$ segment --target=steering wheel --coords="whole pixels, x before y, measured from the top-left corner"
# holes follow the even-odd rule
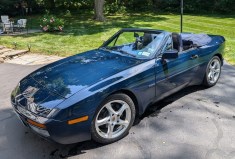
[[[133,46],[133,50],[137,50],[141,49],[143,44],[142,43],[142,39],[144,38],[140,37],[136,37],[136,38],[135,42]]]

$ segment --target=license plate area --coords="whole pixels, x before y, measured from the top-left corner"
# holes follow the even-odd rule
[[[18,105],[16,105],[13,107],[16,112],[17,115],[20,115],[20,117],[27,118],[42,124],[45,124],[48,120],[48,118],[43,117],[35,115],[35,114],[27,110],[23,107]]]

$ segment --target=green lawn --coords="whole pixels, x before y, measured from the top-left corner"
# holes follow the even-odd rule
[[[28,44],[30,43],[32,47],[32,52],[47,54],[52,55],[67,56],[82,52],[88,50],[93,49],[98,47],[113,34],[121,28],[132,27],[150,28],[157,29],[165,30],[173,32],[178,32],[180,29],[179,23],[180,19],[180,15],[170,14],[149,14],[118,15],[112,16],[108,16],[106,22],[102,23],[96,22],[91,19],[92,15],[83,15],[79,14],[75,16],[69,17],[63,17],[66,22],[65,29],[63,33],[38,33],[30,34],[22,36],[0,36],[0,45],[5,45],[13,48],[12,42],[17,42],[18,48],[22,48],[26,49]],[[232,64],[235,64],[235,15],[226,16],[224,15],[185,15],[184,20],[184,32],[204,33],[222,35],[226,38],[227,42],[226,53],[225,59]],[[30,25],[34,27],[39,27],[38,16],[34,16]]]

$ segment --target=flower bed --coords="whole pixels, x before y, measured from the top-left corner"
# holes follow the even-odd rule
[[[40,26],[44,32],[48,32],[63,31],[64,25],[64,21],[62,19],[55,17],[57,16],[49,15],[44,15],[40,20]]]

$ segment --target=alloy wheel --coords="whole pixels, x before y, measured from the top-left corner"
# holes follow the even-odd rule
[[[221,65],[219,60],[215,58],[215,59],[212,60],[209,66],[208,77],[209,82],[212,84],[216,83],[220,75],[221,69]]]
[[[102,137],[107,139],[111,139],[116,138],[122,135],[126,130],[130,124],[131,120],[131,111],[130,107],[125,101],[119,100],[113,100],[104,105],[100,110],[97,115],[95,122],[95,128],[97,133]]]

